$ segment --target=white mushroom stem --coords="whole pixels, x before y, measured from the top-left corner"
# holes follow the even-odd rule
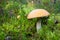
[[[41,20],[39,20],[36,25],[36,26],[37,31],[38,33],[41,28]]]

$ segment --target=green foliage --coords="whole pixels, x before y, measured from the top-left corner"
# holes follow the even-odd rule
[[[44,3],[49,2],[50,2],[50,0],[42,0],[42,2],[46,2]]]

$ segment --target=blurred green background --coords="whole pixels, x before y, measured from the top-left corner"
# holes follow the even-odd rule
[[[12,40],[60,40],[60,1],[58,0],[0,0],[0,40],[6,40],[4,39],[8,36],[10,36]],[[45,21],[48,21],[46,23],[48,24],[44,24],[44,22],[42,23],[42,27],[39,31],[39,35],[36,31],[36,23],[38,19],[36,18],[29,20],[27,18],[28,13],[32,11],[34,9],[39,9],[37,8],[42,9],[46,9],[50,14],[49,18]],[[45,20],[44,18],[43,20]]]

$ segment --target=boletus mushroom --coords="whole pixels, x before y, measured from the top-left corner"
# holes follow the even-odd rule
[[[37,9],[33,10],[28,14],[27,19],[38,18],[40,18],[36,24],[36,28],[37,32],[40,30],[41,26],[41,20],[39,20],[43,17],[48,17],[50,15],[49,12],[44,9]]]

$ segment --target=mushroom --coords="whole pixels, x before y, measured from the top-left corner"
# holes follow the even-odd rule
[[[27,19],[38,18],[44,17],[48,17],[50,15],[49,12],[44,9],[37,9],[33,10],[28,14]],[[40,30],[41,26],[41,20],[39,20],[36,24],[36,28],[37,32]]]

